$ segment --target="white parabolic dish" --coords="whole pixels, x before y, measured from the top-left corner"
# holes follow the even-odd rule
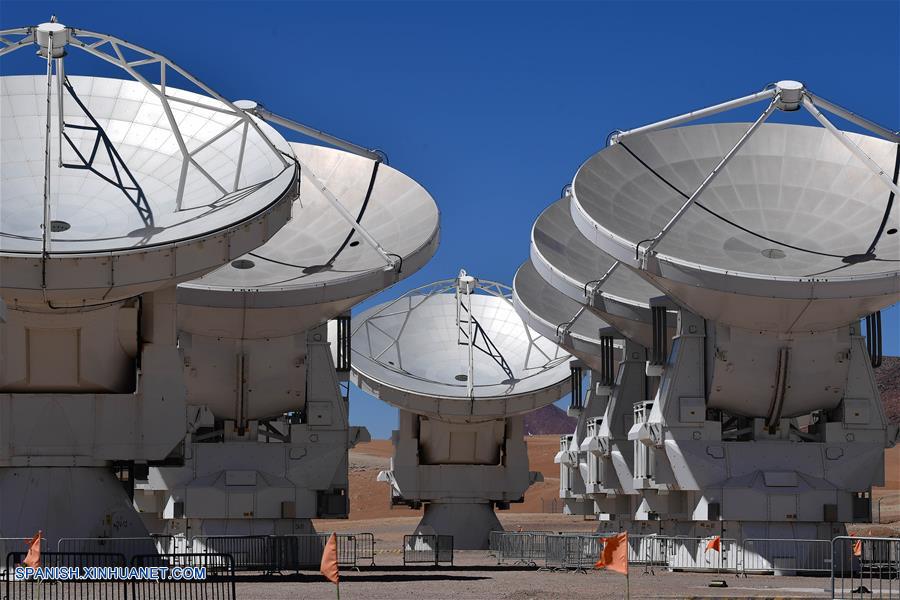
[[[289,219],[291,202],[296,194],[297,167],[283,138],[265,123],[258,123],[259,130],[246,126],[247,116],[208,96],[166,86],[167,105],[179,127],[174,131],[160,96],[141,82],[97,77],[67,76],[63,95],[64,128],[60,133],[56,82],[50,107],[49,205],[51,232],[44,261],[43,222],[47,112],[47,76],[9,76],[0,78],[0,130],[2,182],[0,189],[0,269],[3,273],[1,292],[7,301],[38,302],[46,300],[77,304],[111,301],[198,276],[263,244]],[[179,146],[179,135],[192,157],[186,159]]]
[[[517,314],[507,296],[508,289],[498,284],[479,282],[480,287],[489,286],[494,293],[472,293],[471,311],[485,335],[475,334],[472,396],[468,390],[469,351],[465,336],[461,338],[457,315],[456,280],[445,280],[411,292],[394,301],[372,308],[353,318],[352,363],[354,381],[364,390],[399,408],[434,418],[492,419],[521,414],[554,402],[568,392],[570,372],[568,363],[571,357],[556,345],[527,326]],[[496,357],[501,356],[510,371]]]
[[[601,355],[601,336],[614,336],[618,333],[594,313],[581,304],[565,296],[543,279],[530,260],[526,261],[519,268],[514,278],[513,289],[513,304],[517,312],[528,325],[544,336],[557,341],[561,347],[584,362],[591,368],[598,371],[603,370]]]
[[[253,419],[271,417],[296,408],[306,395],[303,371],[297,369],[306,354],[306,332],[343,313],[362,300],[420,269],[436,251],[439,234],[439,212],[433,199],[423,187],[405,174],[384,164],[339,150],[314,145],[291,143],[291,148],[302,165],[300,193],[293,206],[293,219],[264,245],[199,279],[178,285],[178,335],[191,364],[186,377],[189,401],[207,405],[217,417]],[[346,210],[390,256],[400,260],[394,265],[368,243],[313,182],[326,186]],[[241,414],[235,417],[234,380],[237,376],[234,356],[242,356],[241,378],[248,383],[240,396]]]
[[[223,310],[193,310],[181,325],[190,331],[237,337],[283,336],[290,332],[305,331],[347,310],[370,295],[417,271],[433,256],[439,241],[439,210],[427,190],[405,174],[384,164],[375,169],[375,161],[342,151],[310,144],[290,143],[292,151],[327,187],[389,254],[401,259],[399,273],[384,261],[383,257],[358,234],[301,171],[300,194],[293,207],[294,218],[263,246],[199,279],[181,284],[178,289],[179,310],[189,310],[193,307]],[[286,320],[272,319],[271,314],[283,312]]]
[[[656,257],[640,274],[681,304],[707,318],[752,330],[780,332],[825,330],[838,327],[896,302],[900,296],[900,201],[885,215],[890,193],[877,176],[824,128],[764,123],[655,249]],[[600,151],[581,166],[573,182],[572,218],[582,233],[606,252],[637,270],[636,247],[656,235],[748,128],[748,123],[686,126],[633,135]],[[869,155],[885,173],[893,173],[899,146],[870,136],[847,133],[847,137]],[[858,263],[854,260],[868,251],[884,219],[888,224],[874,251],[877,258]]]
[[[582,235],[572,220],[569,196],[552,203],[537,219],[532,229],[531,248],[531,264],[544,280],[567,298],[579,304],[585,304],[625,336],[649,348],[652,339],[650,301],[663,293],[624,265],[619,265],[604,279],[616,261]],[[594,300],[591,304],[585,293],[597,286]]]

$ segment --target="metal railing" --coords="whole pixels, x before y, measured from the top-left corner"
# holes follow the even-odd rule
[[[330,535],[325,533],[317,534],[301,534],[285,536],[273,536],[281,548],[278,570],[289,569],[299,570],[304,569],[319,568],[323,551]],[[359,569],[359,565],[366,566],[374,566],[374,535],[370,533],[356,533],[352,534],[336,534],[338,561],[339,566]]]
[[[41,567],[65,567],[82,571],[81,576],[77,578],[45,579],[41,578],[16,579],[14,570],[26,556],[26,552],[8,552],[5,562],[6,569],[2,578],[2,597],[6,600],[29,600],[33,599],[56,600],[236,600],[234,561],[230,556],[206,553],[202,554],[162,554],[154,552],[146,555],[134,555],[129,562],[122,553],[102,552],[41,552]],[[111,579],[102,577],[116,574],[99,571],[91,574],[94,578],[85,578],[83,570],[89,568],[123,568],[128,567],[169,567],[158,579]],[[173,567],[197,567],[203,569],[202,578],[176,577],[172,571]]]
[[[900,538],[885,538],[840,536],[833,539],[831,543],[831,554],[832,558],[831,579],[832,599],[866,598],[874,598],[894,600],[900,599]]]
[[[27,552],[11,552],[6,555],[3,598],[9,600],[30,599],[48,599],[61,600],[89,598],[93,600],[128,600],[128,582],[122,581],[91,579],[61,580],[29,579],[16,580],[13,570],[25,559]],[[82,569],[88,567],[125,567],[128,563],[123,555],[114,553],[93,553],[41,552],[41,567],[65,567]]]
[[[354,567],[363,562],[369,562],[368,566],[375,566],[375,541],[374,534],[370,533],[360,533],[356,534],[350,534],[354,541],[355,557]]]
[[[230,555],[233,560],[234,570],[239,571],[249,571],[270,573],[276,571],[275,564],[275,550],[277,543],[275,536],[257,535],[236,536],[199,536],[192,538],[192,555],[199,555],[207,554],[216,555]]]
[[[629,564],[644,566],[644,573],[653,573],[656,566],[673,571],[694,571],[728,573],[789,575],[796,574],[831,576],[834,598],[860,597],[860,593],[872,595],[866,597],[900,600],[900,538],[881,538],[842,536],[830,540],[747,538],[739,545],[735,539],[720,539],[720,551],[706,548],[710,537],[684,537],[652,535],[629,535]],[[538,560],[544,560],[542,569],[562,571],[582,571],[592,568],[603,548],[603,538],[614,534],[552,534],[541,532],[492,532],[490,539],[491,549],[499,564],[520,564],[536,566]]]
[[[489,534],[488,555],[498,558],[498,564],[500,564],[499,557],[500,547],[502,536],[507,532],[501,531],[490,531]]]
[[[552,532],[536,531],[526,532],[492,532],[493,536],[491,542],[497,545],[493,552],[499,564],[509,563],[511,564],[536,566],[538,561],[544,560],[545,541],[546,535],[552,535]]]
[[[643,573],[651,574],[655,573],[654,567],[663,567],[667,566],[667,546],[668,538],[657,536],[659,535],[633,535],[629,534],[628,539],[629,549],[628,547],[629,562],[630,564],[643,567]]]
[[[571,570],[582,572],[593,567],[597,561],[603,546],[603,539],[608,534],[594,534],[590,535],[578,534],[559,534],[544,536],[544,570],[565,571]]]
[[[831,542],[827,540],[805,539],[745,539],[742,544],[741,555],[738,566],[740,574],[774,574],[778,575],[799,574],[831,573],[832,567]]]
[[[129,583],[132,600],[236,600],[235,571],[233,558],[229,555],[205,553],[182,553],[180,554],[153,554],[133,557],[130,565],[134,567],[166,567],[170,569],[166,578],[158,580],[133,580]],[[176,578],[171,575],[171,569],[177,567],[202,567],[205,571],[206,578],[198,580],[194,579]]]
[[[60,538],[57,543],[57,553],[110,553],[121,554],[125,556],[126,561],[130,561],[133,556],[170,552],[170,548],[174,545],[174,537],[170,535],[152,535],[148,537],[135,537],[113,538],[106,537],[84,538]]]
[[[707,550],[706,546],[711,538],[707,537],[679,537],[665,537],[666,555],[666,567],[672,571],[699,571],[723,573],[729,572],[738,573],[739,548],[735,540],[723,538],[720,541],[720,550]]]
[[[440,535],[423,534],[419,535],[405,535],[403,541],[403,564],[430,564],[437,566],[441,563],[449,563],[452,567],[453,561],[453,536],[447,535]]]
[[[235,571],[273,573],[289,570],[298,571],[319,568],[323,551],[330,534],[324,533],[315,534],[228,536],[196,536],[190,540],[191,553],[229,554],[234,558]],[[355,533],[351,534],[336,534],[339,566],[346,568],[356,568],[375,565],[374,537],[373,533]]]

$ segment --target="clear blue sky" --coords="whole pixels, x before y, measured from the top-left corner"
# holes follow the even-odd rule
[[[556,198],[579,164],[602,146],[609,130],[635,126],[755,91],[772,81],[789,78],[803,81],[815,92],[893,129],[900,127],[900,2],[631,2],[365,3],[239,2],[15,2],[1,0],[0,19],[3,28],[40,23],[56,12],[62,23],[114,34],[168,56],[228,98],[257,98],[273,110],[366,145],[386,149],[393,165],[425,184],[442,210],[442,245],[432,262],[409,280],[360,306],[387,300],[412,287],[455,274],[461,266],[480,277],[509,282],[528,252],[530,226],[541,210]],[[374,437],[388,437],[396,422],[396,411],[356,389],[352,391],[352,421],[368,426]],[[900,319],[896,306],[885,313],[885,354],[900,355]],[[0,61],[5,73],[34,72],[39,66],[22,51]],[[753,120],[759,107],[728,116],[728,120]],[[91,60],[92,75],[110,72]]]

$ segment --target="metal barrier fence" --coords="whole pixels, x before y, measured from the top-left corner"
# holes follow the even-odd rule
[[[280,549],[278,556],[278,570],[291,569],[297,570],[319,568],[324,548],[331,534],[322,533],[318,534],[302,534],[286,536],[273,536]],[[339,566],[359,569],[359,565],[368,566],[374,566],[374,535],[370,533],[360,533],[356,534],[336,534],[338,560]]]
[[[495,556],[499,564],[509,563],[536,566],[537,562],[544,559],[545,543],[546,536],[552,534],[551,532],[535,531],[527,532],[491,532],[498,534],[493,540],[496,545]]]
[[[236,596],[233,561],[230,556],[209,554],[162,554],[136,555],[128,562],[121,553],[77,552],[41,552],[41,567],[63,567],[83,569],[93,567],[107,568],[142,567],[169,567],[166,577],[156,580],[66,579],[46,580],[36,578],[15,580],[14,569],[25,558],[26,552],[10,552],[5,560],[6,570],[3,579],[3,600],[164,600],[235,600]],[[204,569],[205,579],[176,578],[170,570],[175,567],[200,567]],[[94,573],[101,576],[107,573]]]
[[[656,535],[628,535],[628,555],[630,564],[643,567],[643,572],[650,574],[655,573],[654,567],[667,567],[667,538]]]
[[[228,554],[234,557],[234,570],[272,573],[288,570],[296,571],[319,568],[324,549],[330,534],[319,533],[317,534],[238,536],[197,536],[191,539],[191,552],[198,553]],[[375,565],[374,535],[370,533],[359,533],[355,534],[336,534],[339,566],[347,568],[356,568]]]
[[[88,598],[92,600],[128,600],[128,582],[107,580],[72,580],[68,581],[33,579],[15,580],[13,569],[23,561],[27,552],[12,552],[7,555],[3,596],[4,600],[66,600],[70,598]],[[41,552],[41,563],[42,567],[68,567],[72,568],[97,567],[125,567],[127,563],[123,555],[112,553],[75,553]]]
[[[160,580],[134,580],[130,582],[131,600],[236,600],[235,572],[233,558],[227,555],[204,553],[200,554],[189,553],[185,554],[154,554],[133,557],[131,567],[166,567],[170,569],[169,576]],[[205,569],[206,578],[201,580],[171,577],[171,569],[177,567],[199,567]]]
[[[236,571],[256,571],[270,573],[276,571],[276,540],[274,536],[260,535],[245,535],[243,536],[199,536],[192,538],[192,555],[199,555],[207,554],[216,555],[230,555],[233,560],[233,564]]]
[[[133,556],[160,553],[167,553],[174,544],[174,537],[170,535],[151,535],[147,537],[103,538],[59,538],[57,545],[57,553],[107,553],[122,554],[129,563]]]
[[[608,534],[585,535],[573,534],[575,535],[561,534],[557,535],[544,535],[544,569],[560,571],[569,570],[584,571],[593,567],[597,561],[603,546],[603,539]]]
[[[738,566],[740,574],[774,574],[778,575],[828,573],[832,570],[831,544],[830,540],[798,539],[744,539]]]
[[[900,538],[866,538],[847,536],[838,536],[831,541],[832,568],[831,573],[832,599],[861,598],[900,599]]]
[[[708,571],[720,573],[730,572],[738,573],[738,558],[740,554],[736,540],[723,538],[720,541],[720,550],[707,550],[706,547],[711,538],[689,537],[665,537],[666,551],[666,564],[668,569],[674,571]]]
[[[745,539],[740,547],[735,539],[720,539],[720,551],[706,549],[710,538],[649,535],[629,535],[629,562],[633,565],[643,565],[645,573],[653,573],[653,566],[675,571],[701,571],[726,573],[787,575],[791,574],[832,575],[833,598],[852,598],[866,593],[868,597],[900,600],[900,538],[869,538],[842,536],[830,540],[798,539]],[[499,563],[535,565],[537,560],[543,559],[545,569],[582,571],[591,568],[596,561],[603,547],[603,538],[615,534],[550,534],[542,532],[492,532],[490,538],[491,551]]]
[[[502,531],[489,531],[489,539],[488,556],[499,557],[500,546],[502,537],[506,532]],[[500,562],[498,559],[498,565]]]
[[[422,534],[420,535],[405,535],[403,541],[403,559],[404,565],[411,564],[432,564],[436,566],[443,562],[453,565],[453,536],[447,535],[440,535]]]
[[[360,533],[350,535],[354,543],[356,566],[361,562],[368,561],[369,566],[375,566],[375,541],[374,534],[370,533]]]

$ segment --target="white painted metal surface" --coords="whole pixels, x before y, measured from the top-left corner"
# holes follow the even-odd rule
[[[541,287],[541,279],[581,306],[589,307],[628,336],[628,360],[640,355],[641,332],[608,308],[628,306],[635,296],[621,293],[614,304],[608,298],[615,278],[625,272],[660,290],[652,301],[654,317],[666,306],[676,328],[667,352],[644,373],[631,359],[621,363],[615,383],[587,399],[574,434],[561,439],[561,495],[570,509],[588,502],[600,519],[642,534],[654,526],[692,544],[712,535],[730,536],[760,560],[743,568],[809,569],[808,548],[820,548],[850,522],[869,522],[871,487],[883,484],[884,450],[896,444],[898,430],[885,419],[872,369],[879,361],[872,330],[867,348],[857,320],[900,300],[900,210],[897,203],[898,134],[815,96],[798,82],[782,81],[759,93],[611,136],[609,146],[585,162],[575,175],[570,202],[560,201],[539,217],[532,234],[531,262],[521,268],[515,283],[517,297],[535,313],[551,314],[562,305]],[[674,127],[759,100],[769,104],[755,124],[731,123]],[[762,123],[777,109],[788,112],[806,109],[822,127]],[[689,555],[670,545],[669,568],[710,568],[704,554]],[[879,137],[841,132],[822,112],[828,110]],[[757,538],[785,538],[776,549],[752,550]],[[626,408],[635,416],[625,437],[620,427]],[[591,278],[600,280],[599,294],[590,295]],[[639,306],[632,305],[632,322],[641,322]],[[655,343],[661,335],[660,320],[651,329]],[[737,554],[731,547],[727,561],[730,569]],[[589,454],[585,470],[578,451]]]
[[[416,271],[430,259],[436,249],[439,235],[439,212],[433,199],[425,189],[405,174],[386,165],[341,151],[307,144],[291,143],[291,150],[327,187],[353,216],[353,222],[358,220],[399,263],[397,268],[385,263],[379,253],[363,241],[348,222],[301,171],[300,193],[293,207],[294,218],[266,244],[202,278],[179,285],[180,304],[227,308],[274,308],[307,306],[363,297],[378,291]]]
[[[550,205],[537,219],[532,229],[531,244],[531,263],[544,280],[575,303],[584,304],[624,335],[647,347],[651,346],[651,324],[650,299],[662,295],[661,291],[604,252],[582,235],[572,220],[570,209],[570,197],[566,196]]]
[[[298,365],[304,365],[306,332],[343,313],[371,295],[416,272],[430,259],[437,247],[439,232],[439,213],[434,201],[424,188],[396,169],[340,150],[294,143],[291,148],[307,167],[301,173],[300,195],[294,203],[294,218],[265,245],[198,280],[181,284],[178,289],[178,318],[181,346],[189,364],[185,370],[189,403],[207,406],[218,417],[242,421],[276,416],[305,405],[306,378],[298,375]],[[313,170],[350,212],[396,259],[397,265],[386,264],[380,252],[364,241],[306,175]]]
[[[515,312],[506,286],[481,280],[471,296],[471,312],[479,326],[473,328],[474,342],[481,348],[474,352],[474,378],[471,397],[469,390],[469,343],[459,343],[460,324],[457,320],[456,280],[444,280],[410,292],[391,302],[374,307],[354,318],[352,346],[354,376],[360,386],[395,406],[423,415],[494,418],[523,413],[557,400],[563,395],[568,384],[568,354],[529,328]]]
[[[36,63],[46,64],[46,75],[2,77],[0,83],[2,162],[3,180],[0,192],[0,264],[3,296],[17,303],[84,306],[131,297],[166,284],[196,277],[266,242],[290,217],[290,202],[295,198],[298,168],[285,141],[272,128],[254,119],[166,58],[112,36],[67,27],[55,22],[36,27],[3,30],[0,55],[37,43],[41,53]],[[65,50],[83,52],[121,69],[130,80],[74,76],[65,72]],[[167,78],[197,90],[189,91],[167,85]]]
[[[296,197],[299,169],[286,143],[273,129],[255,120],[166,58],[114,37],[51,24],[0,33],[0,55],[37,44],[36,70],[46,75],[0,77],[0,167],[0,297],[8,309],[0,326],[0,536],[24,537],[39,529],[51,532],[50,545],[62,537],[142,537],[147,530],[116,470],[137,479],[137,466],[176,458],[196,412],[187,410],[182,357],[176,341],[176,283],[211,271],[268,241],[289,220],[291,204]],[[123,70],[131,80],[67,75],[64,53],[83,52]],[[173,79],[195,91],[172,88]]]
[[[559,344],[565,350],[578,358],[594,369],[600,370],[600,338],[604,335],[619,336],[617,332],[590,310],[559,292],[542,278],[529,260],[518,268],[513,285],[513,304],[517,313],[535,331]]]
[[[530,328],[514,309],[506,285],[480,280],[460,270],[459,276],[416,289],[393,301],[371,308],[353,319],[353,380],[363,389],[400,409],[398,429],[392,433],[394,451],[390,470],[380,473],[379,480],[390,484],[393,503],[425,506],[424,514],[416,533],[453,535],[456,549],[487,549],[490,531],[502,529],[493,507],[507,508],[510,502],[520,502],[527,488],[542,475],[529,471],[521,414],[558,400],[570,387],[569,355]]]
[[[580,167],[573,186],[572,217],[583,234],[602,249],[621,260],[684,305],[705,317],[750,329],[776,331],[832,329],[895,302],[900,296],[900,237],[896,233],[876,236],[884,219],[894,230],[900,221],[897,202],[886,216],[889,190],[879,175],[850,151],[843,142],[823,128],[775,124],[763,124],[649,255],[644,251],[707,173],[747,130],[745,123],[692,126],[635,134],[601,151]],[[892,172],[898,146],[886,141],[856,134],[841,134],[871,157],[881,170]],[[859,261],[855,257],[869,253],[876,258]],[[877,236],[876,248],[867,250]]]

